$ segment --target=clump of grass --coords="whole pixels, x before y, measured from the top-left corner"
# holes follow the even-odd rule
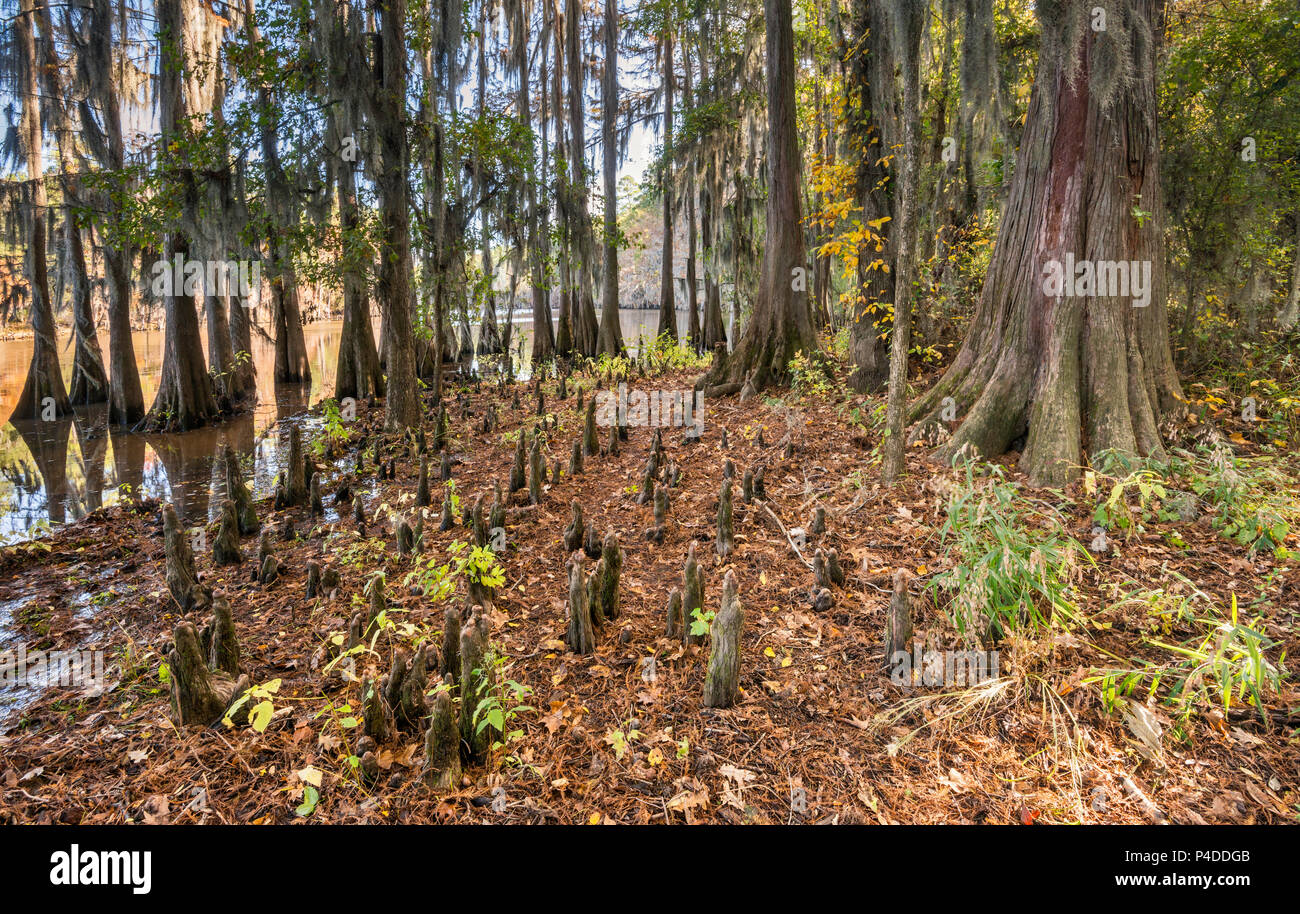
[[[1061,519],[1054,511],[1047,511],[1020,495],[1019,486],[1007,480],[1002,469],[994,464],[979,470],[973,460],[965,463],[965,480],[950,495],[940,539],[945,552],[954,559],[952,567],[933,578],[929,587],[938,604],[945,607],[953,625],[963,637],[995,641],[1013,631],[1044,629],[1059,619],[1070,619],[1076,614],[1072,584],[1081,565],[1092,560],[1083,547],[1066,533]]]
[[[1083,681],[1100,685],[1103,703],[1108,711],[1120,709],[1130,701],[1154,701],[1169,709],[1180,724],[1215,707],[1227,712],[1237,706],[1250,705],[1262,715],[1265,695],[1276,693],[1285,674],[1283,651],[1275,664],[1265,656],[1279,645],[1265,634],[1261,617],[1245,618],[1239,612],[1236,594],[1232,595],[1229,609],[1225,614],[1207,594],[1197,590],[1187,597],[1153,590],[1128,599],[1147,606],[1148,613],[1155,617],[1155,633],[1143,636],[1140,643],[1156,651],[1161,659],[1130,658],[1125,665],[1099,670]],[[1174,637],[1177,631],[1190,632],[1185,638]]]

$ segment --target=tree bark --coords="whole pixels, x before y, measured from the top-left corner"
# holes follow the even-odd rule
[[[658,336],[666,334],[674,341],[678,339],[675,305],[674,272],[674,199],[673,168],[674,46],[673,37],[670,31],[663,39],[664,96],[663,167],[661,185],[663,216],[663,229]]]
[[[405,41],[406,0],[388,0],[375,4],[380,13],[380,46],[375,62],[377,91],[374,100],[374,124],[377,135],[380,159],[377,181],[382,221],[379,292],[384,312],[384,329],[389,337],[386,351],[388,372],[385,427],[388,432],[401,432],[420,423],[420,402],[417,391],[411,293],[412,270],[407,172],[409,163],[405,111],[407,88]]]
[[[604,30],[604,70],[602,82],[602,123],[604,202],[602,298],[599,332],[599,352],[613,357],[625,349],[619,321],[618,210],[617,187],[618,143],[616,133],[618,110],[618,0],[606,0]]]
[[[902,199],[901,204],[902,216],[897,233],[897,260],[887,405],[887,436],[883,447],[882,482],[888,486],[896,482],[904,467],[904,426],[906,406],[908,364],[911,336],[912,289],[915,283],[917,200],[919,181],[920,134],[919,90],[920,76],[920,45],[928,9],[927,0],[896,0],[893,12],[904,89],[903,122],[904,131]]]
[[[767,47],[766,72],[768,104],[768,154],[769,190],[766,206],[767,237],[764,252],[762,282],[749,319],[731,354],[717,358],[703,384],[716,391],[747,383],[756,390],[786,379],[789,361],[800,351],[819,352],[805,281],[803,291],[795,291],[796,270],[807,270],[800,192],[800,161],[794,87],[795,71],[791,0],[765,0]]]
[[[1170,353],[1166,303],[1155,72],[1161,0],[1125,0],[1123,16],[1111,15],[1105,33],[1090,30],[1083,6],[1049,7],[1043,29],[1045,40],[1009,198],[977,313],[961,351],[942,379],[912,410],[912,416],[935,420],[949,396],[964,420],[937,456],[947,461],[968,445],[985,456],[996,456],[1026,438],[1019,465],[1036,485],[1060,485],[1078,475],[1085,437],[1091,454],[1112,448],[1136,456],[1162,453],[1156,420],[1183,398]],[[1052,264],[1068,263],[1067,255],[1080,261],[1131,261],[1150,265],[1149,304],[1136,308],[1133,295],[1056,294],[1045,282]]]
[[[142,425],[152,431],[184,431],[206,425],[219,417],[204,359],[193,295],[184,292],[184,275],[173,268],[176,263],[190,261],[190,241],[182,225],[172,225],[164,236],[163,255],[173,272],[171,293],[163,296],[166,323],[163,362],[158,391],[152,406]],[[169,152],[175,144],[185,145],[181,134],[187,115],[182,89],[182,81],[188,55],[183,43],[181,0],[161,0],[158,4],[158,33],[165,50],[160,59],[159,99],[161,138],[160,146],[166,158],[177,157],[165,165],[169,178],[180,185],[183,211],[192,218],[198,207],[198,191],[193,171],[185,160],[185,151]]]
[[[23,58],[23,101],[19,135],[27,168],[30,191],[30,214],[27,221],[28,247],[25,263],[31,296],[31,322],[33,333],[33,354],[25,384],[13,413],[13,417],[34,419],[68,415],[71,409],[58,358],[56,332],[49,290],[46,251],[47,230],[46,226],[47,204],[43,170],[43,136],[37,75],[40,70],[37,59],[35,34],[36,0],[22,0],[19,15],[14,21],[18,52]],[[47,410],[47,406],[53,406],[53,416]]]

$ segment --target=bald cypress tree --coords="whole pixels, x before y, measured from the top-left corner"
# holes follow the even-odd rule
[[[166,327],[162,368],[157,396],[143,424],[154,430],[182,431],[206,425],[219,416],[203,354],[193,294],[185,293],[185,277],[173,268],[176,263],[190,261],[191,241],[183,225],[194,219],[198,209],[198,186],[192,167],[187,160],[183,132],[188,112],[183,92],[183,79],[187,62],[180,0],[161,0],[157,5],[157,21],[160,44],[158,93],[160,114],[162,165],[167,178],[179,191],[181,215],[173,220],[163,239],[163,255],[171,272],[171,289],[163,295]]]
[[[1011,190],[977,311],[960,352],[943,377],[912,409],[912,418],[934,421],[947,405],[954,406],[962,422],[937,456],[947,460],[967,446],[988,457],[1018,446],[1021,467],[1035,484],[1060,484],[1078,474],[1085,436],[1091,453],[1113,448],[1128,454],[1161,454],[1158,418],[1183,398],[1169,348],[1155,74],[1158,43],[1163,30],[1163,0],[1113,0],[1100,4],[1066,0],[1044,0],[1037,4],[1043,44]],[[1097,285],[1052,280],[1065,266],[1084,263],[1117,265],[1150,277],[1140,298],[1130,282],[1127,294],[1094,294]],[[1095,6],[1105,13],[1105,29],[1096,28]]]
[[[767,236],[764,248],[762,277],[752,314],[732,352],[716,359],[711,370],[701,382],[710,396],[739,391],[746,382],[757,390],[787,378],[789,361],[799,352],[819,350],[805,282],[799,281],[807,270],[800,181],[801,170],[795,102],[795,71],[791,0],[765,0],[764,7],[768,54],[765,63],[768,120],[767,141],[769,185],[766,207]]]
[[[40,99],[37,76],[40,71],[37,54],[35,0],[22,0],[19,14],[13,24],[22,75],[22,109],[19,139],[29,178],[26,268],[31,295],[31,322],[33,333],[33,354],[25,384],[14,411],[14,417],[37,419],[50,404],[57,415],[67,415],[71,410],[59,363],[53,313],[49,292],[46,252],[47,197],[43,171],[43,135]]]

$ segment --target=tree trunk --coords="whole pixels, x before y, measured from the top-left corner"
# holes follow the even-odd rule
[[[673,38],[670,32],[664,37],[663,46],[664,87],[663,170],[661,184],[663,215],[663,229],[658,336],[666,334],[674,341],[678,339],[675,305],[674,272],[673,167],[673,137],[674,47]]]
[[[617,182],[618,149],[616,135],[618,108],[618,0],[606,0],[604,30],[604,70],[602,82],[602,125],[604,200],[602,299],[599,332],[599,352],[614,357],[625,349],[619,319],[618,213]]]
[[[755,389],[785,380],[789,361],[800,351],[817,351],[819,347],[814,330],[805,280],[802,291],[795,291],[797,271],[807,271],[800,193],[800,162],[794,88],[795,71],[791,0],[765,0],[767,47],[766,72],[768,104],[768,155],[769,191],[766,206],[767,237],[764,250],[762,281],[750,317],[732,353],[717,359],[704,384],[718,393],[747,383]]]
[[[845,49],[853,82],[860,88],[847,105],[848,128],[858,141],[856,189],[863,211],[862,221],[877,237],[860,252],[857,270],[857,292],[849,314],[850,360],[854,367],[848,382],[858,392],[875,392],[888,380],[884,340],[890,322],[884,306],[894,298],[894,222],[893,185],[885,158],[899,140],[895,135],[898,118],[892,59],[886,19],[881,5],[859,0],[854,5],[854,38]]]
[[[1293,217],[1296,224],[1296,235],[1295,246],[1288,299],[1277,319],[1278,327],[1286,332],[1292,331],[1300,320],[1300,213],[1295,213]]]
[[[1060,485],[1078,475],[1085,436],[1092,455],[1111,448],[1128,454],[1159,455],[1162,446],[1156,425],[1159,416],[1183,398],[1170,353],[1166,307],[1155,71],[1161,0],[1125,0],[1123,16],[1111,15],[1106,32],[1092,32],[1083,7],[1053,8],[1043,25],[1045,39],[1009,199],[977,313],[959,355],[941,380],[913,409],[912,416],[932,419],[948,404],[965,417],[939,456],[946,461],[968,445],[991,458],[1026,438],[1020,464],[1035,485]],[[1142,294],[1099,295],[1051,281],[1076,260],[1089,263],[1131,261],[1130,268],[1150,277]]]
[[[347,5],[336,7],[327,0],[322,1],[317,15],[324,25],[329,46],[329,82],[332,92],[343,97],[329,121],[332,147],[341,151],[336,170],[337,203],[343,238],[340,264],[343,275],[343,318],[337,361],[335,397],[340,402],[348,396],[358,400],[384,394],[384,383],[372,327],[364,266],[366,251],[358,206],[355,168],[359,145],[356,133],[361,117],[362,95],[366,86],[357,87],[358,79],[348,75],[357,57],[363,53],[360,17],[353,8]],[[346,154],[344,143],[352,155]]]
[[[898,254],[895,275],[894,317],[891,344],[887,407],[887,437],[884,444],[881,481],[888,486],[897,480],[904,468],[904,424],[906,407],[908,360],[911,338],[912,289],[915,283],[917,200],[919,185],[920,129],[919,94],[920,72],[920,45],[928,9],[927,0],[897,0],[892,13],[895,19],[895,34],[900,54],[904,98],[903,113],[904,143],[903,149],[902,214],[896,237]]]
[[[58,359],[56,332],[49,291],[46,252],[47,231],[46,227],[47,205],[43,171],[43,136],[37,79],[38,68],[35,36],[36,0],[22,0],[20,14],[14,21],[18,53],[23,57],[23,101],[19,136],[27,166],[30,189],[30,215],[28,219],[28,249],[25,263],[31,296],[31,322],[33,333],[33,354],[25,384],[12,417],[34,419],[68,415],[71,410]]]
[[[699,309],[696,267],[697,239],[695,154],[693,150],[686,167],[687,253],[685,272],[688,314],[688,338],[691,348],[697,352],[701,351],[702,341],[702,330]],[[689,53],[684,53],[684,97],[690,107],[688,113],[694,108],[693,66]]]
[[[74,321],[75,347],[70,402],[77,404],[103,403],[108,399],[108,382],[92,310],[90,280],[87,269],[81,229],[77,224],[71,205],[65,208],[65,235],[72,274],[72,305]]]
[[[172,272],[171,293],[163,295],[165,319],[164,352],[158,392],[143,425],[152,431],[185,431],[208,424],[219,416],[205,365],[193,295],[184,293],[184,273],[175,269],[175,264],[190,260],[190,241],[183,227],[172,224],[164,237],[163,256]],[[161,41],[175,48],[175,53],[161,55],[160,63],[159,96],[161,138],[160,148],[168,151],[164,157],[180,156],[180,160],[165,163],[169,179],[180,184],[183,213],[192,215],[198,210],[198,191],[193,171],[183,159],[184,152],[170,152],[185,124],[187,113],[182,92],[182,83],[186,54],[182,38],[181,0],[161,0],[158,4],[158,33]]]
[[[146,414],[130,328],[131,289],[130,272],[134,257],[131,245],[116,235],[117,209],[108,205],[109,225],[101,233],[109,300],[108,320],[109,336],[109,422],[130,426],[137,424]],[[85,56],[91,90],[103,125],[103,143],[90,145],[105,170],[120,173],[124,164],[125,152],[121,126],[118,89],[109,69],[113,58],[113,12],[111,0],[92,0],[88,36],[88,52]],[[87,120],[93,120],[91,106],[81,107],[81,118],[85,132],[91,132]]]
[[[585,356],[596,356],[599,343],[599,333],[592,288],[594,241],[589,210],[585,157],[584,57],[580,39],[583,8],[581,0],[567,0],[566,33],[568,48],[570,141],[569,145],[571,165],[570,186],[570,231],[577,262],[570,261],[575,347]]]
[[[407,176],[409,161],[406,133],[405,103],[407,88],[405,41],[406,0],[389,0],[380,10],[380,45],[375,62],[377,91],[374,101],[374,121],[381,161],[377,178],[382,224],[379,295],[384,311],[384,332],[388,334],[387,361],[388,370],[385,429],[394,433],[416,426],[420,420],[420,403],[416,383],[414,337],[411,298],[412,271]]]
[[[549,220],[544,208],[538,208],[537,184],[545,181],[548,155],[547,128],[546,41],[548,30],[543,28],[538,54],[541,66],[540,93],[542,109],[540,118],[542,156],[540,173],[528,182],[528,216],[530,283],[533,317],[532,344],[530,362],[534,369],[554,357],[556,345],[550,301],[550,289],[545,266],[549,256]],[[514,35],[519,85],[517,106],[525,127],[531,129],[531,102],[529,94],[529,68],[527,50],[527,22],[521,2],[516,5]]]

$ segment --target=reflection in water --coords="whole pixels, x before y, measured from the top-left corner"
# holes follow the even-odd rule
[[[124,496],[155,497],[172,501],[185,521],[198,524],[210,518],[224,496],[224,479],[214,491],[214,459],[227,442],[244,458],[253,457],[259,497],[269,489],[280,449],[273,438],[264,446],[258,442],[277,421],[302,413],[333,390],[340,322],[321,322],[304,328],[313,378],[311,385],[276,385],[269,369],[275,356],[270,342],[258,335],[255,340],[253,357],[259,368],[257,406],[219,426],[179,434],[137,435],[107,424],[107,406],[78,407],[74,417],[52,422],[21,420],[0,427],[0,544],[40,534],[49,525],[73,521]],[[10,415],[25,378],[31,351],[31,340],[0,342],[0,415]],[[134,334],[146,403],[151,402],[158,385],[163,335],[156,332]],[[65,373],[71,369],[72,348],[61,345]]]
[[[223,446],[229,444],[252,470],[250,483],[256,499],[270,493],[287,447],[287,419],[301,415],[333,391],[341,321],[311,323],[304,328],[312,375],[311,385],[275,385],[272,375],[274,349],[267,337],[254,333],[253,358],[258,368],[258,400],[254,409],[218,426],[178,434],[138,435],[107,425],[107,406],[78,407],[74,417],[52,422],[21,420],[0,425],[0,544],[37,536],[48,526],[78,520],[91,511],[114,504],[121,497],[150,497],[172,501],[184,522],[195,524],[215,520],[225,494],[224,479],[214,466]],[[0,416],[9,417],[21,391],[31,357],[31,340],[0,341]],[[151,402],[157,390],[164,334],[156,331],[133,333],[146,404]],[[620,325],[628,347],[654,336],[658,312],[645,310],[621,310]],[[532,314],[516,313],[511,349],[517,376],[526,379]],[[65,333],[60,338],[60,352],[65,378],[70,373],[73,350]],[[279,423],[279,433],[269,433]],[[107,352],[107,338],[100,343]]]

